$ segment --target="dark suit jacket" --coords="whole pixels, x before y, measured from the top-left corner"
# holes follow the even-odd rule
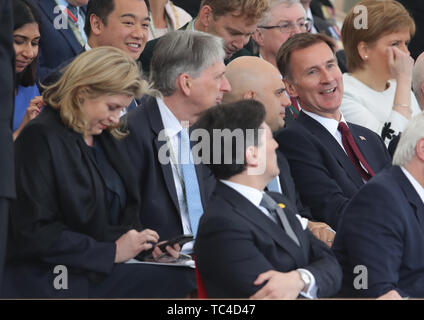
[[[276,139],[279,144],[279,148],[288,159],[295,184],[300,193],[303,204],[311,208],[311,212],[314,219],[327,223],[336,231],[340,215],[349,200],[364,183],[361,177],[342,148],[334,138],[321,124],[301,111],[299,117],[277,135]],[[385,146],[380,137],[368,129],[354,124],[347,123],[359,148],[364,157],[375,173],[379,171],[390,164],[391,159]],[[365,140],[359,139],[361,135]]]
[[[106,156],[122,180],[126,191],[126,204],[119,214],[118,223],[114,224],[110,222],[105,183],[98,165],[81,135],[65,126],[59,116],[59,112],[47,106],[36,119],[26,126],[15,143],[16,150],[17,188],[18,199],[13,203],[10,218],[10,237],[8,250],[9,262],[6,269],[3,296],[10,297],[103,297],[113,293],[118,296],[155,296],[155,289],[163,290],[162,286],[148,282],[155,277],[155,272],[145,274],[142,269],[132,271],[133,279],[128,279],[125,270],[135,268],[115,265],[116,246],[115,241],[130,229],[142,230],[138,215],[140,202],[129,160],[125,152],[109,132],[103,132],[98,138]],[[53,287],[54,269],[55,265],[66,265],[69,273],[69,290],[59,291]],[[111,285],[122,280],[122,285],[113,292]],[[185,290],[180,296],[187,294],[191,290]]]
[[[150,64],[154,51],[156,45],[160,38],[161,37],[153,39],[147,42],[145,47],[141,55],[140,56],[139,60],[141,63],[143,72],[146,77],[150,72]],[[234,59],[241,56],[251,56],[253,55],[250,51],[245,48],[243,48],[233,54],[230,58],[223,60],[226,65]],[[179,30],[185,30],[189,24],[188,22],[187,24],[180,28]]]
[[[79,54],[83,48],[76,38],[72,30],[69,26],[65,29],[58,29],[54,28],[54,22],[60,13],[54,13],[54,9],[57,4],[55,0],[33,0],[35,4],[39,7],[42,21],[40,32],[42,41],[40,45],[37,74],[38,80],[43,80],[49,73],[63,62],[72,58]],[[85,7],[81,8],[85,11]]]
[[[287,272],[300,268],[304,268],[310,271],[314,276],[319,289],[318,297],[327,297],[335,294],[339,289],[341,282],[341,269],[331,250],[307,230],[303,230],[295,215],[296,209],[289,199],[279,193],[270,193],[275,200],[286,205],[284,210],[290,223],[300,242],[300,247],[285,233],[283,229],[271,220],[247,199],[230,187],[218,182],[215,190],[201,219],[195,247],[196,262],[205,285],[208,297],[231,298],[247,298],[253,294],[262,287],[252,284],[259,274],[271,270]]]
[[[12,122],[14,106],[14,74],[15,76],[14,65],[13,32],[13,18],[11,0],[0,0],[0,90],[0,96],[2,101],[0,108],[0,148],[2,152],[0,159],[0,198],[15,198],[15,193],[14,164],[12,130]]]
[[[357,193],[346,208],[338,230],[333,248],[343,268],[344,275],[342,295],[349,296],[376,297],[394,289],[402,296],[424,298],[424,205],[422,200],[399,166],[394,166],[378,174]],[[362,265],[366,267],[368,272],[368,289],[357,290],[353,287],[354,279],[360,272],[353,272],[356,265]]]
[[[132,164],[135,176],[139,185],[141,202],[141,209],[140,214],[141,222],[144,228],[150,228],[156,230],[162,240],[170,239],[183,233],[182,225],[178,200],[170,162],[164,165],[159,162],[158,153],[161,148],[166,148],[166,141],[159,141],[159,134],[164,128],[159,109],[155,98],[148,97],[144,100],[142,105],[129,112],[127,117],[128,127],[130,134],[125,140]],[[200,189],[203,208],[205,208],[206,202],[210,195],[215,185],[215,181],[208,168],[203,165],[196,165],[196,171]]]

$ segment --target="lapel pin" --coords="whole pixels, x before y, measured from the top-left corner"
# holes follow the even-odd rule
[[[363,136],[359,136],[359,137],[362,141],[366,141],[366,138]]]
[[[278,203],[278,206],[284,209],[286,206],[282,203]]]

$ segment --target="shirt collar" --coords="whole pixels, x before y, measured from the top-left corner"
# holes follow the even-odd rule
[[[163,99],[158,97],[156,99],[158,105],[162,120],[166,133],[166,135],[170,138],[172,138],[178,134],[182,129],[182,125],[172,112],[166,105]]]
[[[402,167],[401,168],[401,169],[412,185],[417,192],[424,204],[424,189],[416,179],[408,172],[406,168]]]
[[[227,180],[220,180],[221,182],[230,187],[239,193],[251,202],[258,208],[261,201],[263,196],[263,192],[251,187],[237,183]]]
[[[303,112],[311,117],[315,120],[317,121],[323,126],[334,136],[337,134],[338,130],[338,126],[339,122],[336,120],[331,118],[327,118],[305,110],[306,109],[302,109]],[[341,114],[341,118],[340,122],[344,122],[347,126],[347,124],[344,118],[343,114]]]

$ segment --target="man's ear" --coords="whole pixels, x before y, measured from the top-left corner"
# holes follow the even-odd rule
[[[197,18],[200,22],[203,27],[207,32],[207,29],[210,23],[211,19],[213,19],[213,12],[212,8],[208,5],[204,5],[200,10]]]
[[[97,15],[93,14],[91,14],[89,18],[90,20],[91,32],[95,35],[97,36],[101,34],[103,30],[104,25],[102,21]]]
[[[293,98],[297,98],[298,96],[296,86],[292,81],[285,79],[283,79],[284,85],[285,83],[287,93]]]
[[[177,83],[177,85],[182,93],[187,96],[190,96],[191,92],[192,84],[192,80],[190,76],[186,73],[183,73],[178,76],[176,81]]]
[[[246,100],[253,99],[257,100],[257,96],[256,92],[253,91],[253,90],[249,90],[247,91],[243,94],[242,98]]]
[[[259,47],[264,46],[264,39],[262,30],[259,28],[258,27],[252,35],[252,39],[258,44]]]
[[[259,163],[259,159],[258,154],[259,156],[258,147],[256,146],[250,145],[252,146],[248,146],[245,151],[245,162],[247,167],[258,167]]]
[[[421,138],[416,145],[416,154],[418,158],[421,162],[424,162],[424,138]]]

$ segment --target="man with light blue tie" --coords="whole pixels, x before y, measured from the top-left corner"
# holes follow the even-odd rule
[[[150,79],[154,90],[151,96],[145,97],[142,106],[129,112],[127,118],[127,123],[130,134],[124,141],[132,159],[133,169],[139,184],[142,207],[140,215],[143,226],[157,231],[161,240],[166,240],[182,234],[192,234],[196,236],[198,222],[208,198],[215,186],[215,180],[206,166],[194,164],[193,157],[190,147],[189,128],[197,119],[200,113],[221,102],[224,93],[231,89],[225,75],[225,66],[223,62],[225,55],[222,39],[208,34],[194,31],[180,32],[176,31],[163,36],[157,44],[151,63]],[[183,246],[183,252],[192,253],[192,242]]]
[[[260,102],[264,105],[266,112],[266,116],[265,121],[273,133],[281,129],[285,124],[286,108],[290,106],[290,101],[286,93],[285,85],[277,68],[267,61],[258,57],[244,56],[235,59],[227,65],[226,74],[227,78],[230,83],[232,90],[224,95],[223,102],[228,103],[243,99],[254,99]],[[336,233],[326,224],[321,222],[311,221],[312,217],[309,208],[303,205],[290,172],[290,167],[286,158],[283,153],[277,150],[277,159],[280,171],[280,174],[276,176],[268,183],[267,188],[270,191],[281,193],[288,197],[296,206],[304,228],[308,227],[315,236],[331,247]]]

